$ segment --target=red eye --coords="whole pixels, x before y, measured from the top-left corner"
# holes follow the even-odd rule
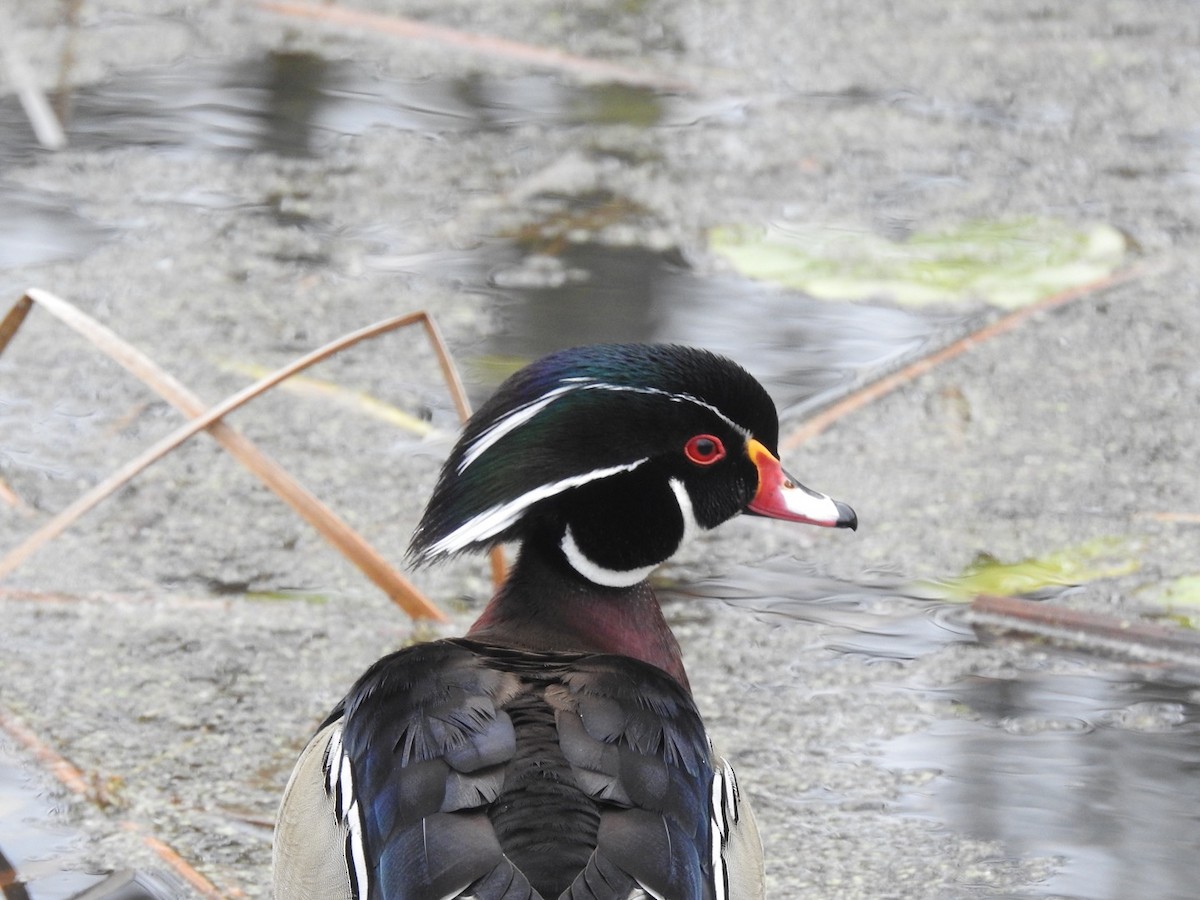
[[[684,448],[684,452],[688,459],[695,464],[707,466],[712,464],[725,457],[726,451],[720,439],[710,434],[700,434],[689,439]]]

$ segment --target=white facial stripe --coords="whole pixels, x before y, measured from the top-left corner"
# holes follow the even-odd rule
[[[711,412],[747,439],[751,436],[751,432],[731,419],[719,409],[688,394],[673,393],[654,388],[618,385],[579,377],[563,379],[561,385],[510,412],[495,422],[475,439],[465,453],[457,468],[459,474],[501,439],[536,416],[560,397],[575,390],[605,390],[617,392],[629,392],[664,397],[675,402],[690,402]]]
[[[430,556],[455,553],[474,543],[486,540],[502,532],[513,524],[533,504],[568,490],[618,473],[631,471],[646,462],[649,458],[643,458],[632,463],[595,470],[538,487],[510,501],[493,507],[471,518],[452,532],[431,545],[428,552]]]
[[[670,392],[648,387],[617,385],[600,382],[594,382],[580,386],[584,389],[595,389],[615,391],[624,391],[665,397],[675,402],[689,402],[708,410],[721,419],[732,428],[747,438],[751,437],[751,432],[743,426],[737,423],[716,407],[688,394]]]
[[[461,474],[471,463],[502,438],[534,417],[562,394],[577,389],[578,385],[566,385],[550,391],[537,399],[518,408],[495,422],[472,443],[458,465],[458,473]]]
[[[631,570],[620,571],[604,568],[588,558],[578,546],[568,525],[560,546],[570,565],[580,574],[593,583],[608,587],[630,587],[642,581],[657,567],[657,563]]]

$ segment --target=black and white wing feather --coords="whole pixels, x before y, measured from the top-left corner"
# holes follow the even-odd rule
[[[522,655],[463,639],[411,647],[380,661],[368,671],[308,745],[289,783],[276,829],[275,878],[277,900],[553,900],[761,900],[761,853],[751,817],[728,766],[713,754],[690,694],[662,670],[624,657],[571,654]]]

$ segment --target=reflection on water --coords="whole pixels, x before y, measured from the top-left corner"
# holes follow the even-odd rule
[[[0,737],[0,870],[5,869],[4,860],[13,869],[29,896],[41,900],[72,897],[101,879],[80,872],[62,871],[56,861],[67,853],[78,838],[76,834],[52,823],[53,807],[36,789],[19,763]],[[0,883],[4,896],[21,896],[8,891],[23,889],[21,884],[9,885],[12,874],[0,871]]]
[[[1018,671],[1007,677],[970,677],[931,693],[926,687],[913,687],[946,712],[923,729],[887,743],[878,762],[891,770],[932,773],[933,778],[910,780],[893,811],[926,817],[976,839],[998,842],[1011,857],[1054,859],[1056,872],[1048,882],[1015,896],[1119,900],[1195,900],[1200,890],[1200,686],[1106,665],[1099,660],[1056,658],[1054,671]],[[962,607],[929,600],[896,579],[875,576],[857,584],[831,579],[794,560],[776,559],[673,590],[678,595],[720,598],[779,624],[819,622],[826,649],[888,660],[906,660],[933,654],[950,644],[972,642],[976,636],[957,616]]]
[[[6,188],[0,184],[0,204],[4,208],[0,220],[0,269],[26,265],[35,265],[80,256],[99,244],[111,232],[86,220],[73,211],[68,203],[42,193],[20,188]]]
[[[288,157],[317,155],[337,135],[358,135],[373,127],[436,133],[505,129],[528,124],[571,125],[582,124],[683,125],[714,112],[697,102],[641,88],[618,85],[575,85],[541,73],[502,78],[477,74],[423,79],[402,79],[376,74],[354,63],[330,61],[305,53],[269,53],[263,57],[239,61],[195,61],[136,70],[75,91],[70,100],[71,117],[65,126],[72,149],[103,150],[132,145],[150,145],[169,150],[277,153]],[[15,97],[0,101],[0,167],[27,160],[40,152]]]
[[[90,873],[78,870],[74,861],[83,838],[78,832],[56,822],[57,811],[33,782],[19,760],[0,736],[0,896],[14,900],[29,898],[36,900],[84,900],[102,897],[108,900],[165,900],[190,895],[175,875],[164,871],[138,872],[130,870],[108,873]]]
[[[336,136],[360,134],[375,127],[438,133],[511,128],[522,125],[624,124],[645,127],[679,127],[722,112],[719,105],[622,85],[572,85],[544,73],[502,78],[477,75],[410,80],[384,77],[349,62],[332,62],[313,55],[278,53],[236,62],[196,62],[138,70],[75,92],[67,131],[72,149],[102,151],[133,145],[152,146],[165,153],[192,152],[271,153],[292,156],[319,156]],[[474,287],[499,293],[508,322],[485,355],[520,362],[565,345],[602,340],[656,340],[701,344],[747,362],[789,413],[819,406],[885,366],[916,353],[962,320],[866,305],[825,303],[736,277],[700,278],[675,253],[565,241],[551,254],[527,254],[515,244],[486,244],[469,258],[426,259],[427,265],[443,273],[475,270]],[[23,195],[0,184],[0,198],[8,213],[2,226],[0,268],[83,255],[103,239],[106,232],[78,217],[67,204]],[[0,169],[35,159],[40,152],[15,98],[0,100]],[[632,214],[632,203],[615,198],[607,211]],[[531,255],[549,264],[553,272],[529,272]]]
[[[478,74],[422,79],[388,78],[349,62],[333,62],[305,53],[269,53],[262,57],[238,61],[195,61],[136,70],[75,91],[69,99],[70,117],[65,126],[70,149],[101,152],[132,146],[150,146],[163,153],[211,152],[309,157],[323,154],[336,138],[382,128],[437,134],[506,129],[531,124],[561,126],[618,124],[668,127],[683,126],[724,111],[721,105],[623,85],[575,85],[541,73],[503,78]],[[0,233],[0,267],[31,265],[87,253],[105,234],[73,213],[69,204],[32,196],[0,181],[0,203],[6,212]],[[0,97],[0,171],[38,160],[44,155],[15,96]]]
[[[932,816],[981,839],[998,841],[1016,855],[1060,857],[1061,870],[1038,896],[1063,896],[1105,900],[1186,900],[1196,897],[1200,878],[1200,712],[1194,687],[1128,680],[1112,673],[1067,675],[1026,672],[1014,678],[972,678],[943,691],[946,698],[965,707],[961,715],[939,721],[930,730],[900,738],[887,749],[885,764],[895,768],[933,770],[941,774],[902,801],[904,811]]]
[[[485,394],[504,376],[531,359],[563,347],[602,341],[656,341],[698,344],[743,362],[765,385],[785,416],[817,408],[888,368],[946,342],[964,326],[964,316],[913,312],[873,305],[822,301],[733,275],[703,276],[694,272],[675,251],[659,252],[636,246],[613,246],[585,242],[563,244],[553,256],[522,257],[515,244],[486,244],[472,252],[387,260],[388,267],[457,277],[469,288],[487,289],[497,298],[501,324],[489,338],[482,355],[499,369],[483,375]]]
[[[892,577],[864,575],[857,583],[830,578],[791,558],[779,557],[749,565],[736,566],[726,575],[659,590],[664,599],[687,596],[721,599],[729,604],[752,612],[757,618],[779,622],[812,622],[835,628],[826,645],[835,652],[881,659],[906,660],[929,654],[951,643],[975,642],[974,630],[959,619],[961,608],[932,602],[919,596],[913,588]]]

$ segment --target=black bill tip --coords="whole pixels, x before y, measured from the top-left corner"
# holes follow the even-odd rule
[[[851,507],[837,500],[833,501],[838,513],[836,527],[857,530],[857,526],[858,522],[856,513]]]

